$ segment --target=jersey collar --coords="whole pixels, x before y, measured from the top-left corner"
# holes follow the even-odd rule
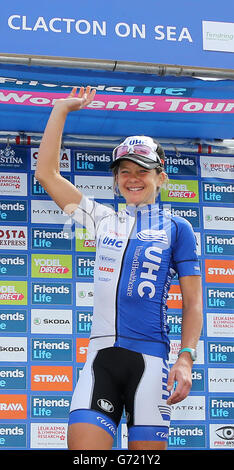
[[[153,204],[147,204],[138,206],[132,205],[127,205],[126,208],[126,213],[130,215],[134,216],[138,213],[144,214],[145,213],[149,213],[156,210],[158,211],[159,209],[159,204],[157,203]]]

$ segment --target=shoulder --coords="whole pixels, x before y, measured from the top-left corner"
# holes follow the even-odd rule
[[[181,216],[177,215],[173,215],[167,210],[163,210],[164,217],[165,217],[170,221],[172,226],[175,230],[176,237],[175,240],[177,240],[181,237],[185,237],[194,236],[194,233],[193,228],[191,224],[188,220]]]

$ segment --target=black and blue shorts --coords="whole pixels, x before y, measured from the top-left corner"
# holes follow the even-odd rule
[[[167,441],[170,422],[171,407],[166,403],[169,396],[167,389],[168,369],[167,362],[161,358],[140,353],[117,347],[111,347],[88,353],[87,360],[81,373],[73,395],[70,412],[69,425],[75,423],[92,423],[104,429],[114,438],[124,410],[126,415],[129,441]]]

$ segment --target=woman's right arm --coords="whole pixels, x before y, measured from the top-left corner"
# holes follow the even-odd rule
[[[95,91],[88,87],[84,90],[83,86],[76,97],[77,88],[74,88],[68,98],[60,99],[56,101],[44,132],[42,140],[40,145],[35,176],[36,178],[59,207],[61,207],[66,213],[70,214],[76,209],[80,202],[83,194],[70,182],[60,174],[60,153],[62,136],[63,130],[67,115],[71,111],[79,110],[88,105],[93,99],[95,95]]]

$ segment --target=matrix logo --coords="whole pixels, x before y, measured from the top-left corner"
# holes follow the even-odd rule
[[[92,176],[91,180],[89,176],[75,176],[75,185],[84,195],[89,196],[95,199],[114,199],[113,186],[113,180],[111,176]]]
[[[0,281],[0,304],[3,305],[27,305],[27,282],[25,281]]]
[[[72,255],[59,255],[55,254],[41,255],[32,254],[31,258],[32,264],[32,277],[60,278],[72,278]]]
[[[172,420],[182,421],[205,420],[205,396],[189,396],[183,400],[184,401],[172,405],[172,417],[171,415]]]
[[[65,223],[69,225],[69,220],[71,223],[71,219],[54,201],[46,200],[37,200],[31,200],[31,222],[34,224],[60,224],[64,225]]]
[[[233,394],[234,376],[234,369],[233,367],[225,368],[223,366],[218,368],[213,368],[213,367],[208,369],[208,374],[209,392],[226,393],[224,394],[228,393]]]
[[[199,203],[199,198],[198,181],[188,180],[171,180],[166,186],[161,189],[161,201],[176,202],[195,203]]]

